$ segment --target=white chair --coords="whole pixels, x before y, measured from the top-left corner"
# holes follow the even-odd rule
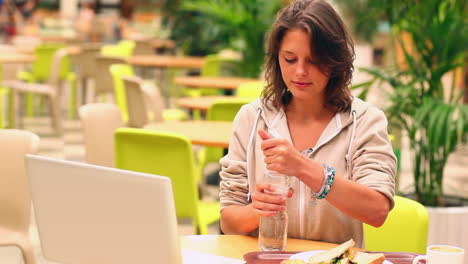
[[[136,76],[124,76],[123,78],[125,85],[125,89],[128,112],[128,126],[137,128],[141,128],[151,122],[160,122],[172,120],[183,120],[187,118],[187,114],[183,111],[175,108],[165,109],[163,100],[162,99],[158,87],[146,83],[140,78]]]
[[[90,80],[94,80],[97,69],[96,62],[96,58],[99,54],[101,44],[97,43],[88,43],[81,46],[82,51],[79,55],[74,57],[75,60],[78,67],[78,79],[80,83],[81,96],[81,100],[80,104],[84,104],[88,101],[86,101],[89,88],[88,89],[88,84]]]
[[[68,55],[68,50],[65,48],[58,50],[54,55],[51,65],[51,70],[49,79],[46,84],[36,83],[30,83],[18,80],[12,81],[6,81],[1,84],[5,87],[10,88],[13,96],[15,105],[18,105],[18,94],[31,93],[42,95],[46,96],[49,102],[49,109],[53,125],[57,133],[61,135],[63,131],[61,113],[61,94],[62,96],[61,85],[59,75],[60,65],[61,61]],[[15,117],[20,111],[15,110],[10,112],[10,120],[18,120],[19,116]],[[12,127],[17,127],[14,123]]]
[[[107,98],[108,95],[112,95],[112,98],[114,98],[114,82],[110,70],[110,66],[114,64],[121,64],[126,62],[124,58],[118,57],[113,57],[97,55],[94,62],[95,63],[94,84],[94,97],[99,99],[103,98]]]
[[[84,105],[79,108],[79,114],[83,131],[86,154],[86,162],[92,164],[110,167],[114,167],[114,134],[115,130],[123,126],[122,116],[119,108],[115,104],[101,103],[94,104],[90,104]]]
[[[30,187],[25,173],[24,158],[25,154],[36,154],[38,150],[39,140],[38,136],[30,132],[21,130],[9,129],[0,129],[0,215],[0,246],[13,246],[17,247],[21,250],[26,264],[35,264],[35,259],[32,246],[29,237],[29,233],[31,206]]]

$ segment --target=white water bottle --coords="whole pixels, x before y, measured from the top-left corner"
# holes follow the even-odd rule
[[[274,216],[268,217],[261,216],[259,228],[259,246],[261,251],[282,251],[286,250],[288,218],[286,211],[278,211]],[[288,176],[271,171],[266,171],[263,182],[272,185],[275,191],[272,194],[286,197],[289,190],[289,178]]]

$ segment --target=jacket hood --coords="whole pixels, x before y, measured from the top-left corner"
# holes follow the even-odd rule
[[[262,104],[262,99],[260,98],[250,103],[250,105],[256,109],[256,111],[261,108],[261,114],[260,112],[261,117],[264,121],[267,127],[270,128],[274,125],[275,121],[285,115],[283,108],[278,111],[276,111],[269,101],[268,103],[269,109]],[[355,111],[356,113],[356,118],[359,119],[367,110],[370,106],[372,105],[358,98],[353,98],[353,100],[350,111],[340,112],[338,115],[341,121],[343,128],[353,123],[353,117],[352,112]]]

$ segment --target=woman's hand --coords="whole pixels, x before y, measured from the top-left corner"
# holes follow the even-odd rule
[[[261,147],[265,157],[264,161],[265,161],[267,169],[273,171],[286,175],[291,176],[297,176],[297,172],[301,165],[304,161],[304,157],[288,140],[279,138],[274,138],[264,130],[259,130],[259,135],[263,140]]]
[[[257,183],[255,192],[251,195],[252,201],[251,205],[255,213],[261,216],[267,216],[267,217],[275,215],[277,211],[282,211],[286,209],[285,205],[286,203],[286,198],[291,198],[293,194],[293,190],[294,189],[290,188],[286,197],[282,195],[272,194],[276,191],[271,184]]]

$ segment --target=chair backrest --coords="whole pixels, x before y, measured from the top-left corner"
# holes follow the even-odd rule
[[[227,99],[223,99],[216,101],[212,104],[208,110],[207,115],[207,120],[218,121],[233,121],[237,113],[243,105],[248,103],[255,99],[248,98],[233,98],[228,100]],[[201,172],[199,176],[201,177],[201,175],[206,164],[206,163],[216,161],[216,162],[223,157],[223,149],[219,147],[205,147],[202,153],[204,154],[199,154],[199,164]]]
[[[254,82],[248,82],[240,84],[236,90],[236,94],[238,97],[251,98],[258,98],[260,97],[264,87],[264,82],[262,81],[258,81]]]
[[[115,130],[123,126],[120,110],[116,105],[100,103],[98,104],[88,104],[80,107],[79,114],[83,131],[86,154],[86,162],[92,164],[110,167],[114,167],[114,139],[113,137]]]
[[[130,77],[128,76],[123,77],[125,85],[125,90],[127,103],[128,117],[127,126],[135,128],[141,128],[145,126],[149,121],[147,106],[145,101],[145,97],[144,92],[141,87],[141,81],[138,77],[134,76]]]
[[[50,68],[49,75],[47,81],[47,83],[57,88],[58,89],[60,85],[60,80],[64,79],[62,77],[63,65],[68,64],[69,60],[68,51],[66,48],[60,48],[54,52],[49,68]],[[56,91],[59,92],[61,91]]]
[[[135,42],[128,40],[123,40],[116,43],[118,44],[112,45],[105,45],[101,47],[101,55],[107,56],[111,56],[124,57],[124,58],[132,56],[134,48],[135,48]]]
[[[95,95],[106,94],[114,94],[114,89],[113,80],[112,76],[110,72],[110,66],[113,64],[121,64],[126,62],[124,58],[119,57],[115,57],[97,56],[95,61],[96,65],[96,70],[94,74],[95,86]]]
[[[28,232],[30,222],[31,202],[29,183],[25,174],[24,161],[25,154],[33,154],[37,153],[39,145],[39,137],[31,132],[11,129],[0,129],[0,144],[1,148],[0,157],[0,212],[2,212],[2,217],[0,217],[0,228],[8,229],[26,233]]]
[[[128,120],[128,114],[126,98],[125,85],[123,78],[125,76],[133,76],[134,72],[132,66],[128,64],[114,64],[110,65],[109,69],[112,76],[114,88],[115,101],[119,107],[122,113],[122,117],[125,124]]]
[[[82,45],[82,52],[77,56],[75,58],[78,65],[79,72],[80,78],[89,78],[94,77],[96,69],[96,57],[99,53],[100,47],[99,43],[94,45]]]
[[[231,99],[221,99],[216,101],[212,104],[208,110],[207,115],[207,120],[220,121],[233,121],[235,116],[242,106],[251,102],[255,98],[238,98],[234,97]]]
[[[128,120],[127,125],[131,127],[141,128],[151,121],[158,122],[164,121],[162,114],[164,107],[158,87],[148,87],[140,77],[135,76],[129,77],[127,76],[123,78],[125,84],[125,88],[128,111]]]
[[[151,44],[150,40],[136,40],[135,43],[134,55],[153,55],[155,54],[155,50]]]
[[[201,70],[201,76],[206,77],[229,76],[239,76],[239,61],[232,58],[226,58],[219,56],[215,54],[205,56],[205,62]],[[219,92],[217,89],[207,88],[200,88],[201,95],[215,95]]]
[[[180,218],[198,218],[198,191],[196,181],[193,152],[191,143],[185,136],[172,133],[150,130],[134,128],[119,128],[115,134],[116,164],[117,168],[147,173],[166,176],[170,178],[173,184],[177,216]]]
[[[121,51],[121,55],[122,53],[125,57],[129,57],[133,55],[136,44],[135,41],[131,40],[120,40],[117,44],[117,45]]]
[[[65,45],[58,43],[46,43],[40,45],[36,47],[35,52],[36,59],[32,66],[32,73],[36,81],[46,81],[49,77],[51,68],[50,66],[53,60],[53,58],[57,50],[65,47]],[[60,69],[59,78],[64,79],[69,71],[69,65],[70,63],[68,58],[63,60],[59,66]]]
[[[388,216],[385,223],[381,227],[377,228],[364,224],[364,234],[366,249],[374,251],[392,251],[411,252],[424,254],[426,250],[428,234],[428,213],[424,206],[413,200],[398,196],[394,196],[395,206]]]

